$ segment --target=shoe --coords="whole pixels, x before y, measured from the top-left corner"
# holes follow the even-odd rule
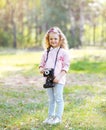
[[[49,124],[49,122],[52,122],[53,118],[52,116],[51,116],[47,118],[42,122],[45,124]]]
[[[51,119],[53,120],[49,120],[48,124],[54,125],[60,123],[61,123],[61,119],[57,117],[53,118]]]

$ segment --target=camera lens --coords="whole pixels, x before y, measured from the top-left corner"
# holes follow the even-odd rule
[[[46,70],[45,73],[45,75],[49,75],[49,70]]]

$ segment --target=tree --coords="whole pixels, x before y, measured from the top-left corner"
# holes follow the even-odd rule
[[[50,1],[46,0],[42,0],[42,3],[43,7],[42,5],[43,9],[43,21],[41,22],[45,23],[46,30],[51,27],[53,26],[57,26],[59,27],[64,31],[66,31],[67,23],[68,23],[67,14],[67,9],[62,5],[62,1],[64,0],[58,0],[60,1],[54,0],[48,0]]]

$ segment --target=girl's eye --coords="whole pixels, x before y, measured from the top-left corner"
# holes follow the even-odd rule
[[[50,40],[57,40],[57,38],[50,38]]]

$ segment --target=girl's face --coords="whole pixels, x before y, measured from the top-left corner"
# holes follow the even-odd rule
[[[50,32],[49,35],[49,42],[52,47],[55,48],[59,46],[59,43],[60,39],[58,34],[53,32]]]

